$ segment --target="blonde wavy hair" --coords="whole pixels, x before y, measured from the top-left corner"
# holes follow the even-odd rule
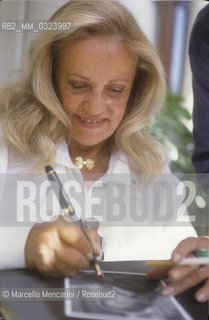
[[[67,31],[59,30],[51,32],[42,32],[32,43],[29,50],[28,63],[25,77],[13,85],[9,86],[1,92],[0,115],[2,126],[6,138],[26,159],[36,159],[37,167],[42,168],[47,164],[53,164],[56,156],[56,146],[66,135],[70,136],[70,121],[56,94],[55,85],[55,71],[61,48],[66,40],[77,40],[90,35],[120,36],[124,43],[137,57],[137,66],[136,75],[124,118],[114,134],[108,141],[108,147],[112,150],[120,150],[128,157],[131,167],[134,171],[151,174],[161,172],[166,160],[165,148],[154,138],[150,136],[146,129],[150,124],[163,102],[165,97],[166,88],[164,71],[158,54],[152,45],[145,36],[133,17],[125,7],[117,1],[72,0],[56,11],[49,21],[70,21],[74,24],[72,30]]]

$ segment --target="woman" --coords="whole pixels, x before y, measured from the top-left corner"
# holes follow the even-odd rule
[[[5,267],[25,267],[37,269],[45,275],[71,275],[89,266],[93,253],[99,253],[102,237],[102,248],[105,260],[117,260],[161,258],[169,258],[172,250],[182,238],[197,235],[189,222],[176,231],[176,222],[183,217],[177,210],[181,203],[183,197],[173,197],[177,182],[172,176],[164,176],[160,173],[166,172],[166,157],[164,147],[150,135],[146,130],[164,99],[166,87],[163,69],[158,54],[139,28],[131,14],[117,1],[70,1],[52,16],[51,21],[72,21],[74,29],[43,33],[31,44],[27,74],[23,81],[9,88],[9,95],[4,92],[5,97],[1,107],[1,124],[2,128],[1,151],[1,172],[12,173],[35,170],[41,173],[47,164],[53,165],[55,169],[72,177],[82,185],[87,201],[84,205],[85,218],[103,218],[106,213],[108,225],[100,224],[98,231],[87,229],[91,244],[83,235],[79,228],[61,217],[52,221],[37,224],[32,227],[10,228],[10,237],[8,242],[8,228],[1,228],[2,238],[7,247],[0,247]],[[98,205],[96,215],[88,206],[92,199],[91,195],[101,181],[107,183],[108,187],[100,188],[102,203]],[[120,185],[119,196],[113,197],[114,191],[110,174],[118,174],[115,185]],[[169,203],[166,191],[168,185],[172,196]],[[11,231],[14,237],[11,243]],[[23,253],[25,247],[25,259]]]

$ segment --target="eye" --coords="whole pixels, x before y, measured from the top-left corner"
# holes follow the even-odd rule
[[[88,87],[84,84],[71,83],[73,82],[70,83],[73,89],[80,89]]]
[[[122,93],[124,89],[125,88],[121,88],[111,87],[107,89],[109,90],[108,91],[112,94],[114,95],[118,95],[122,94]]]
[[[113,92],[119,93],[122,92],[122,89],[111,89],[112,93]]]

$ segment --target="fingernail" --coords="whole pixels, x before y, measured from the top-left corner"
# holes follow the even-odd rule
[[[204,302],[206,299],[205,294],[202,293],[198,295],[197,296],[196,298],[198,302]]]
[[[93,254],[90,252],[89,251],[86,255],[87,258],[90,262],[93,258]]]
[[[177,263],[181,260],[181,255],[178,253],[176,253],[173,258],[173,260],[176,264]]]
[[[166,287],[162,290],[162,294],[166,296],[171,295],[174,293],[174,288],[172,287]]]

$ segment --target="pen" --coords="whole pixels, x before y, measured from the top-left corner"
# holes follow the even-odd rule
[[[56,183],[58,187],[59,193],[59,201],[60,205],[63,210],[63,212],[71,217],[73,221],[81,230],[88,241],[90,242],[90,240],[86,233],[84,229],[84,225],[81,219],[78,219],[77,217],[74,209],[67,194],[64,189],[60,180],[56,172],[51,166],[47,165],[45,168],[45,170],[47,174],[49,180]],[[99,265],[97,259],[95,255],[93,255],[92,263],[93,263],[97,275],[103,278],[103,274]]]
[[[175,263],[171,260],[152,260],[146,261],[146,265],[149,266],[166,266],[183,265],[209,265],[209,258],[207,257],[192,257],[190,258],[186,258],[182,259],[179,263]]]

